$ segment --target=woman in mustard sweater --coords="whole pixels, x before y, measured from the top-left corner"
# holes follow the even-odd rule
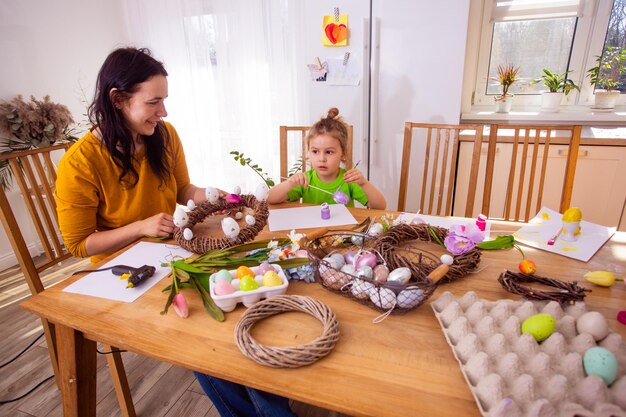
[[[60,228],[66,245],[72,254],[81,257],[90,256],[96,261],[144,236],[169,237],[174,227],[172,215],[177,202],[184,205],[190,199],[197,203],[205,200],[205,189],[194,186],[190,182],[181,141],[173,126],[161,120],[167,113],[163,102],[168,95],[167,73],[162,64],[154,59],[146,49],[123,48],[114,51],[108,56],[99,72],[94,100],[89,109],[89,116],[94,128],[68,150],[60,162],[57,173],[56,196]],[[282,397],[195,372],[195,376],[220,413],[225,416],[256,416],[294,417],[287,398]]]

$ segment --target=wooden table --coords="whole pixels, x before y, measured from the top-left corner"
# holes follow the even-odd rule
[[[159,315],[167,298],[161,291],[170,281],[166,278],[132,304],[61,292],[64,287],[78,279],[77,275],[23,302],[22,307],[56,324],[64,411],[65,416],[95,416],[96,340],[170,363],[351,415],[366,416],[480,416],[479,411],[429,304],[425,304],[404,315],[392,315],[376,325],[372,322],[380,313],[362,304],[325,289],[321,285],[291,282],[288,294],[308,295],[324,302],[335,312],[340,325],[341,337],[334,349],[328,356],[309,366],[293,369],[275,369],[258,365],[241,354],[234,342],[234,327],[245,309],[241,305],[221,323],[214,321],[202,308],[199,297],[189,291],[186,298],[190,304],[190,318],[182,319],[172,312],[166,316]],[[626,285],[620,282],[609,288],[597,287],[583,280],[582,275],[591,270],[623,270],[626,263],[626,233],[618,232],[587,264],[531,248],[525,248],[526,256],[536,261],[540,275],[566,280],[575,280],[594,291],[586,297],[588,305],[606,316],[612,329],[626,337],[626,327],[615,320],[617,311],[626,308]],[[482,270],[459,281],[441,286],[429,301],[447,290],[459,295],[473,289],[484,299],[519,298],[502,289],[496,280],[503,269],[515,270],[521,257],[518,251],[512,249],[500,251],[483,251],[481,262]],[[300,313],[286,313],[264,320],[256,325],[252,333],[261,343],[276,345],[302,345],[321,333],[321,325],[310,316]],[[350,209],[358,220],[385,213],[376,210]],[[266,228],[257,239],[285,236],[287,232],[268,232]],[[495,223],[492,229],[513,232],[511,223]]]

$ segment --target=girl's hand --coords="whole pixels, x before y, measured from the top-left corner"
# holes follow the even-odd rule
[[[292,188],[296,186],[302,186],[306,188],[309,186],[307,177],[306,176],[303,172],[298,172],[290,177],[288,181],[292,184]]]
[[[143,236],[154,237],[166,237],[172,235],[174,227],[172,215],[164,213],[160,213],[141,221],[141,233]]]
[[[344,175],[344,181],[347,183],[356,183],[360,186],[362,186],[367,183],[367,180],[361,171],[355,168],[348,170]]]

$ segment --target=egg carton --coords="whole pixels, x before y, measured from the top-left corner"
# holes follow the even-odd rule
[[[269,298],[276,295],[280,295],[286,292],[288,285],[288,280],[282,267],[277,264],[271,264],[282,281],[282,285],[268,287],[262,285],[263,275],[257,275],[260,267],[253,267],[249,268],[255,273],[255,281],[259,284],[259,288],[251,291],[245,291],[239,290],[239,280],[236,274],[238,270],[228,270],[233,278],[232,284],[236,291],[234,293],[225,295],[215,295],[214,289],[216,272],[211,275],[209,281],[210,293],[213,300],[220,309],[225,312],[230,312],[234,310],[238,303],[242,303],[246,307],[250,307],[262,299]]]
[[[490,301],[478,298],[475,292],[468,292],[458,299],[449,292],[445,292],[431,305],[465,377],[481,413],[486,417],[575,417],[626,417],[626,344],[621,335],[610,330],[608,335],[597,342],[590,333],[577,333],[576,319],[588,311],[586,305],[581,302],[563,307],[555,301],[521,301],[506,300]],[[618,363],[617,379],[609,387],[600,377],[593,375],[586,376],[583,365],[584,352],[595,346],[600,346],[614,353]],[[529,334],[521,334],[521,324],[529,317],[539,313],[548,313],[556,319],[555,332],[540,344]]]

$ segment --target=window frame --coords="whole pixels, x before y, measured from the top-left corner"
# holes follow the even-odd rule
[[[584,106],[586,110],[594,104],[594,90],[587,76],[587,70],[595,65],[596,56],[602,53],[609,21],[613,5],[613,0],[580,0],[582,4],[582,15],[578,17],[571,53],[569,67],[575,83],[581,87],[580,93],[574,90],[563,99],[561,107],[569,107],[572,111],[577,106]],[[471,89],[472,95],[470,104],[472,111],[494,104],[494,96],[485,94],[488,81],[487,76],[491,51],[492,39],[495,22],[491,19],[493,6],[495,6],[495,0],[472,0],[473,6],[481,8],[481,12],[470,15],[470,25],[476,24],[481,28],[477,40],[478,44],[473,48],[469,44],[467,54],[477,54],[476,66],[474,75],[464,77],[474,83]],[[540,107],[541,101],[541,94],[519,94],[515,96],[514,109],[536,109]],[[621,94],[616,105],[626,104],[626,94]],[[530,78],[535,76],[523,73],[523,67],[520,75],[525,78]],[[474,22],[479,16],[482,21],[482,25],[478,22]]]

